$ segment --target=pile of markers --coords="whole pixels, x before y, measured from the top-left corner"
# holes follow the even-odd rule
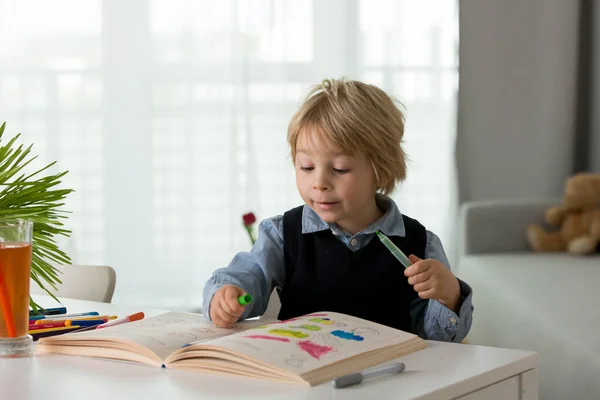
[[[32,310],[29,316],[29,334],[36,340],[43,337],[58,335],[88,328],[95,328],[105,324],[109,321],[117,319],[117,316],[107,315],[99,315],[99,313],[94,311],[88,312],[67,314],[66,307],[59,307],[57,308],[39,309],[37,313]]]

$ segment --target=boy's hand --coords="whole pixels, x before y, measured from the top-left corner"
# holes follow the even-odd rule
[[[210,308],[210,315],[211,319],[217,326],[225,328],[230,328],[238,321],[239,317],[244,313],[245,307],[239,304],[238,298],[245,294],[244,290],[236,285],[228,284],[218,289],[215,293],[211,301]]]
[[[433,299],[437,300],[449,309],[457,313],[458,311],[460,299],[460,286],[458,280],[448,268],[438,260],[432,259],[427,259],[423,260],[411,254],[409,258],[413,264],[405,269],[405,274],[408,278],[408,283],[413,285],[414,290],[418,292],[419,297],[426,299]]]

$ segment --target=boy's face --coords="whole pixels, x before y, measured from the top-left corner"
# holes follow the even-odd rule
[[[351,156],[343,153],[338,147],[316,139],[302,131],[297,140],[295,161],[296,181],[299,193],[306,204],[326,222],[335,223],[346,231],[352,234],[358,233],[380,217],[381,213],[375,203],[375,195],[377,187],[375,175],[371,163],[365,158],[361,156]]]

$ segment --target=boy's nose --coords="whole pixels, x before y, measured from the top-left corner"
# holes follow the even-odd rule
[[[328,190],[330,185],[326,178],[323,174],[316,174],[316,178],[313,185],[313,188],[320,191],[324,191]]]

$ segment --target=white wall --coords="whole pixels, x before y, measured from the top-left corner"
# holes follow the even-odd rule
[[[460,31],[459,70],[459,106],[456,156],[460,189],[460,202],[477,199],[542,197],[557,196],[561,194],[565,178],[571,173],[573,140],[575,77],[576,67],[578,2],[557,0],[461,0],[459,9]]]

